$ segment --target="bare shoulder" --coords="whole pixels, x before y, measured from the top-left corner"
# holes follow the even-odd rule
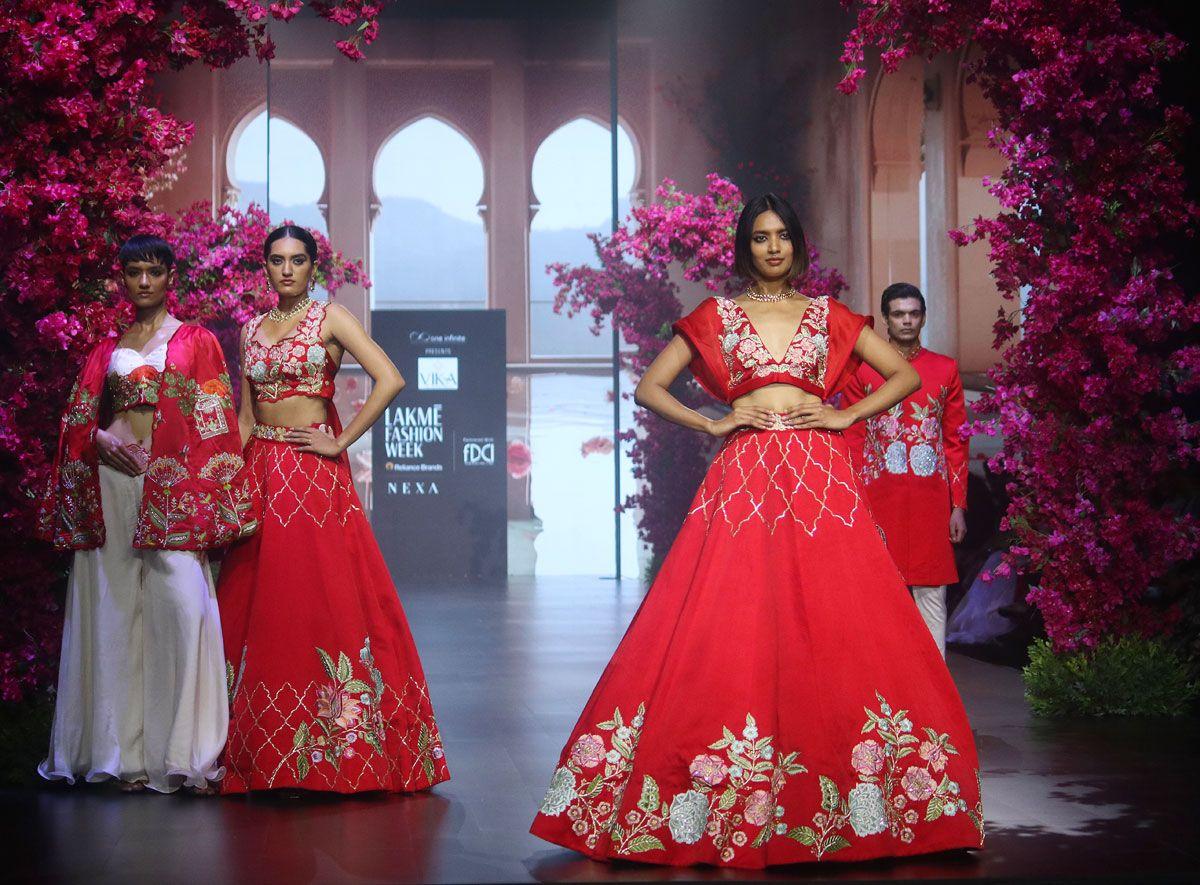
[[[355,326],[361,326],[361,324],[356,316],[347,308],[339,303],[334,302],[330,302],[326,304],[325,315],[335,326],[345,328],[347,323]]]

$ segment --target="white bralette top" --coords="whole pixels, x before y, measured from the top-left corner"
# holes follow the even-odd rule
[[[119,347],[115,349],[110,360],[109,371],[122,376],[127,376],[142,366],[150,366],[160,372],[164,369],[166,360],[168,342],[164,342],[144,357],[141,353],[133,348]]]

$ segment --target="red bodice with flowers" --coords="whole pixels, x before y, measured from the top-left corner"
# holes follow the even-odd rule
[[[702,302],[693,312],[673,325],[673,330],[687,340],[696,356],[689,367],[698,382],[713,396],[725,402],[730,402],[758,388],[777,383],[790,384],[826,400],[843,387],[860,363],[852,350],[862,329],[872,324],[871,318],[856,314],[837,302],[826,297],[812,298],[782,359],[776,360],[762,341],[748,315],[733,298],[711,297]]]
[[[850,428],[846,434],[873,512],[885,534],[890,551],[909,585],[935,585],[957,581],[957,572],[947,529],[951,507],[966,508],[968,444],[959,433],[965,420],[965,400],[957,363],[951,358],[922,348],[909,361],[921,377],[922,387],[894,407]],[[883,385],[885,379],[867,365],[860,366],[844,392],[849,403],[858,401]]]
[[[330,357],[320,335],[327,307],[324,303],[314,301],[292,334],[271,345],[258,341],[257,334],[266,314],[251,319],[246,328],[243,364],[256,402],[276,402],[292,396],[307,396],[331,400],[334,394],[337,366]]]
[[[133,546],[140,548],[201,550],[221,546],[258,528],[245,477],[238,475],[243,465],[237,420],[230,394],[230,381],[218,341],[208,330],[184,323],[174,334],[167,345],[163,369],[155,386],[153,433]],[[105,527],[100,502],[96,435],[116,338],[99,343],[90,354],[73,389],[61,421],[61,434],[48,488],[39,508],[38,534],[61,549],[91,549],[105,544]],[[113,396],[110,407],[115,409],[120,399]]]

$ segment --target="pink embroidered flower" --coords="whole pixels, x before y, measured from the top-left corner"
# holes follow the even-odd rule
[[[773,817],[775,802],[771,794],[765,790],[756,790],[747,797],[744,808],[745,821],[755,826],[763,826]]]
[[[570,752],[570,759],[576,765],[582,768],[593,768],[605,760],[605,748],[603,740],[599,735],[591,734],[583,734],[575,741]]]
[[[331,684],[327,686],[321,686],[317,688],[317,715],[322,718],[333,721],[338,727],[345,728],[357,722],[360,714],[360,703],[358,699],[340,690],[339,686]]]
[[[856,745],[852,750],[851,765],[860,775],[867,776],[874,775],[882,769],[884,762],[884,756],[882,748],[879,743],[874,740],[866,740]]]
[[[695,757],[689,767],[689,772],[694,779],[702,782],[713,788],[725,781],[728,774],[728,770],[721,757],[713,754],[703,754]]]
[[[943,770],[947,764],[948,758],[946,753],[942,745],[928,741],[921,742],[918,752],[918,755],[929,763],[930,767],[939,772]]]
[[[901,784],[910,799],[914,801],[924,801],[932,797],[936,789],[933,779],[925,768],[909,767],[901,779]]]
[[[937,439],[940,432],[940,422],[935,416],[927,416],[920,423],[920,432],[923,438],[929,440]]]
[[[889,412],[882,415],[878,416],[878,426],[881,433],[887,438],[899,437],[901,430],[899,418]]]

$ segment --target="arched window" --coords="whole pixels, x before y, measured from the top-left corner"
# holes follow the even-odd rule
[[[286,120],[275,116],[269,117],[264,109],[239,126],[230,144],[228,155],[228,172],[235,189],[231,201],[243,210],[252,202],[268,208],[272,222],[287,220],[327,234],[327,226],[321,204],[326,182],[325,163],[317,145],[305,132]]]
[[[381,207],[372,229],[371,256],[372,302],[374,308],[483,308],[487,306],[486,237],[479,207],[484,185],[484,171],[480,156],[468,139],[450,125],[427,116],[404,127],[382,146],[374,164],[373,183]]]
[[[532,165],[532,187],[538,206],[530,227],[530,346],[533,357],[609,357],[612,339],[607,335],[594,336],[590,332],[591,319],[586,314],[570,318],[553,312],[554,287],[552,277],[546,270],[548,264],[559,262],[575,265],[596,263],[595,250],[587,234],[609,234],[612,222],[611,171],[611,133],[607,127],[585,118],[578,118],[563,125],[546,137],[535,153]],[[629,211],[630,195],[636,180],[636,154],[633,141],[624,126],[618,125],[617,150],[618,213],[621,218]]]

